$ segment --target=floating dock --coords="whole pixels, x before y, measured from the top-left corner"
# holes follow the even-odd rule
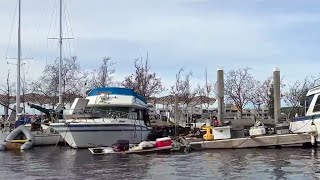
[[[185,139],[186,143],[190,146],[191,149],[199,150],[204,149],[226,149],[249,148],[268,147],[272,146],[279,147],[285,146],[286,147],[301,146],[309,144],[310,146],[311,142],[311,138],[312,138],[310,134],[305,133],[303,134],[294,134],[270,135],[251,137],[253,136],[243,138],[227,139],[222,140],[206,141],[201,140],[203,139],[195,138],[189,138]]]

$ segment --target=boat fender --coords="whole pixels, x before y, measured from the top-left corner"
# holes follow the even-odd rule
[[[311,135],[311,144],[314,145],[316,140],[315,136]]]
[[[317,135],[317,128],[314,122],[312,120],[311,127],[311,133],[315,135]]]
[[[143,149],[153,148],[154,146],[154,144],[152,142],[144,141],[142,142],[138,145],[138,146],[142,148]]]

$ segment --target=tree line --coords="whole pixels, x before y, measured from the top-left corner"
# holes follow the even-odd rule
[[[180,102],[188,107],[198,105],[192,102],[196,96],[201,96],[201,102],[208,110],[210,103],[209,97],[215,97],[216,87],[215,79],[209,79],[207,68],[204,70],[203,81],[195,85],[191,83],[193,75],[192,71],[185,71],[182,67],[176,74],[176,79],[174,84],[169,87],[164,87],[162,80],[156,73],[152,71],[149,57],[147,53],[146,56],[134,59],[133,64],[134,73],[125,77],[122,82],[115,82],[114,77],[116,71],[114,66],[116,62],[110,57],[103,58],[98,68],[88,72],[81,69],[80,63],[77,57],[66,58],[63,60],[62,77],[62,87],[64,94],[64,103],[72,103],[74,97],[83,95],[84,91],[92,88],[112,86],[131,88],[148,99],[168,89],[172,95],[177,94]],[[268,106],[270,115],[273,116],[273,91],[272,76],[260,81],[255,79],[251,73],[251,68],[239,68],[241,69],[230,70],[225,73],[225,103],[234,104],[242,116],[244,109],[249,106],[260,109],[262,105]],[[37,93],[49,97],[54,97],[58,96],[59,67],[58,59],[51,64],[46,65],[40,77],[34,81],[27,81],[25,86],[22,86],[22,104],[24,100],[23,95],[29,93]],[[300,112],[300,109],[304,103],[306,92],[312,87],[320,84],[320,76],[314,77],[307,77],[302,81],[296,81],[292,84],[284,83],[284,76],[281,81],[282,92],[281,96],[287,106],[291,107],[289,114],[292,116],[293,112]],[[15,94],[15,83],[10,77],[10,71],[8,71],[6,82],[0,86],[0,91],[4,98],[4,105],[9,105],[10,97]],[[58,99],[54,99],[52,105],[58,104]]]

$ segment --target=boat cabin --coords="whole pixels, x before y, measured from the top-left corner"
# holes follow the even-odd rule
[[[143,120],[148,123],[149,121],[148,107],[145,98],[141,96],[136,93],[131,89],[123,88],[97,88],[88,92],[88,96],[85,98],[76,98],[73,103],[70,110],[65,110],[64,113],[65,118],[69,119],[72,118],[88,118],[92,119],[99,118],[103,118],[114,119],[119,118],[137,120]]]
[[[306,96],[305,103],[305,110],[306,116],[308,116],[320,114],[320,86],[316,86],[316,87],[311,88],[308,92]]]

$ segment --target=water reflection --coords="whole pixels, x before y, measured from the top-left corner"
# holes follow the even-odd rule
[[[132,155],[122,155],[94,156],[87,150],[76,150],[64,147],[62,148],[57,148],[52,151],[52,147],[37,147],[32,150],[23,152],[18,151],[0,152],[0,165],[1,179],[43,179],[47,178],[52,179],[213,179],[299,179],[314,179],[320,177],[320,167],[319,154],[317,149],[305,149],[299,148],[285,149],[250,149],[228,150],[220,150],[197,152],[189,154],[168,154]]]

